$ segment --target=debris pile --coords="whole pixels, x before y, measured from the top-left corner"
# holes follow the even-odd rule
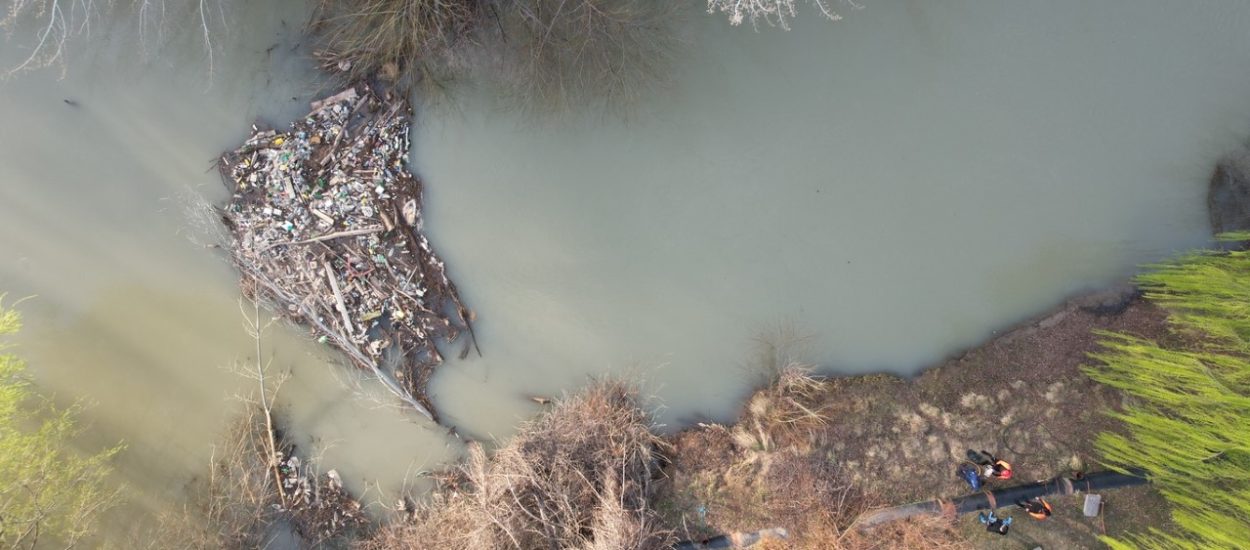
[[[360,503],[354,499],[343,489],[340,477],[336,470],[330,470],[319,478],[303,465],[291,448],[284,458],[281,453],[278,468],[281,481],[281,499],[305,536],[315,540],[329,540],[352,528],[364,526],[369,522],[364,515]]]
[[[230,258],[243,275],[244,294],[270,303],[279,312],[310,327],[319,341],[331,343],[385,384],[387,388],[432,420],[438,420],[425,392],[430,374],[444,358],[436,345],[455,341],[463,332],[470,332],[460,355],[467,355],[473,343],[470,312],[462,303],[444,265],[422,233],[421,182],[406,169],[411,111],[404,97],[377,93],[361,85],[311,104],[312,111],[285,132],[256,128],[240,149],[223,155],[217,165],[233,195],[220,214],[231,235]]]

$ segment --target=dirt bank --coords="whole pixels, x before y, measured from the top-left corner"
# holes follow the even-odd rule
[[[858,506],[889,505],[968,493],[968,487],[953,474],[968,448],[996,452],[1015,465],[1016,483],[1046,479],[1075,470],[1099,469],[1092,441],[1098,432],[1118,429],[1117,422],[1101,413],[1120,406],[1122,395],[1090,380],[1079,371],[1097,347],[1098,330],[1119,331],[1164,341],[1174,337],[1167,332],[1165,313],[1124,287],[1074,300],[1052,313],[1026,323],[909,380],[883,374],[823,380],[788,395],[771,387],[754,395],[735,426],[701,425],[674,436],[673,460],[658,505],[669,523],[695,538],[714,532],[747,531],[780,525],[798,533],[822,530],[820,513],[849,498]],[[1111,534],[1168,522],[1165,502],[1148,487],[1105,494],[1106,517],[1092,522],[1081,517],[1077,498],[1056,500],[1056,516],[1042,525],[1017,512],[1017,526],[1006,539],[983,532],[973,518],[963,517],[960,526],[975,547],[1100,548],[1095,536],[1103,532]],[[819,542],[799,539],[797,547],[819,547]]]

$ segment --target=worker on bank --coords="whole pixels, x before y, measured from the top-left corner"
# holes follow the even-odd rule
[[[978,514],[978,519],[982,524],[986,525],[986,530],[1001,535],[1006,535],[1012,522],[1012,517],[1009,516],[1004,518],[996,516],[992,510],[987,512],[982,512]]]
[[[1040,497],[1034,497],[1033,499],[1025,500],[1022,499],[1017,501],[1016,504],[1026,511],[1032,517],[1038,520],[1044,520],[1052,516],[1052,507],[1047,501]]]
[[[1004,480],[1012,478],[1013,472],[1011,464],[995,456],[987,451],[982,450],[980,458],[977,462],[982,468],[982,475],[988,479],[1000,479]]]
[[[967,463],[963,463],[957,470],[957,476],[962,480],[968,483],[973,491],[979,491],[982,485],[979,468]]]

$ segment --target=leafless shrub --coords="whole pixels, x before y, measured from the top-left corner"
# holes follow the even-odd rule
[[[499,50],[500,71],[506,91],[523,107],[539,111],[557,111],[573,106],[597,103],[611,107],[626,107],[636,102],[643,93],[665,78],[670,68],[673,53],[680,44],[673,26],[683,4],[669,0],[505,0],[500,20],[498,42],[493,45]]]
[[[231,424],[213,451],[208,478],[193,481],[188,500],[181,509],[165,512],[159,519],[158,527],[135,542],[135,546],[154,549],[178,547],[196,549],[229,548],[257,548],[262,546],[267,527],[280,516],[276,511],[280,506],[267,463],[263,459],[265,448],[264,421],[251,407],[247,412]]]
[[[457,476],[459,483],[448,483],[407,520],[396,522],[359,546],[363,550],[384,550],[416,547],[453,549],[564,548],[588,550],[625,549],[645,550],[667,548],[672,542],[669,533],[659,528],[649,502],[656,457],[665,445],[651,430],[646,415],[635,404],[632,390],[617,383],[603,383],[558,404],[552,411],[524,425],[510,443],[489,457],[480,446],[472,445],[470,461]]]
[[[232,0],[12,0],[0,16],[0,29],[10,41],[18,28],[37,29],[27,55],[14,66],[0,69],[0,76],[8,77],[26,71],[56,66],[64,73],[67,58],[76,38],[88,39],[95,35],[122,31],[137,36],[140,53],[144,56],[160,47],[169,35],[182,34],[181,29],[193,29],[204,49],[210,80],[215,70],[216,56],[220,49],[221,34],[229,27],[227,6]]]
[[[789,21],[797,15],[796,0],[707,0],[707,10],[709,14],[719,12],[728,14],[730,24],[736,26],[748,20],[757,31],[760,22],[786,30],[790,30]],[[809,4],[818,9],[825,18],[834,21],[840,20],[842,16],[830,8],[827,0],[807,0]],[[855,8],[862,7],[849,0],[849,4]]]

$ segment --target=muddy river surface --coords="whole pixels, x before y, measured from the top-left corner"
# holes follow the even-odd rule
[[[480,439],[503,436],[538,408],[527,396],[560,394],[608,372],[640,378],[659,421],[673,427],[700,418],[727,420],[758,375],[757,339],[780,330],[803,336],[804,357],[830,373],[914,372],[1079,292],[1123,278],[1139,265],[1206,242],[1205,181],[1216,157],[1238,144],[1250,128],[1250,3],[1232,0],[1189,4],[1161,1],[877,1],[833,24],[807,15],[788,32],[731,27],[692,4],[672,80],[625,118],[585,112],[539,123],[499,107],[487,89],[466,97],[457,112],[421,113],[414,134],[414,168],[427,182],[427,230],[477,317],[482,356],[446,363],[432,386],[436,403],[462,432]],[[236,393],[247,387],[229,366],[256,360],[235,278],[219,252],[202,246],[206,222],[186,214],[198,200],[221,201],[226,194],[209,162],[242,139],[256,117],[285,124],[323,91],[300,45],[301,2],[237,5],[209,63],[193,33],[167,39],[151,61],[134,54],[134,41],[106,34],[75,55],[63,79],[54,69],[0,82],[0,289],[19,299],[28,326],[17,342],[39,384],[63,403],[87,401],[94,424],[83,445],[127,441],[118,474],[139,494],[135,506],[160,507],[202,470]],[[261,342],[264,359],[293,375],[278,397],[297,437],[367,499],[392,498],[402,484],[461,455],[460,443],[409,414],[335,364],[337,358],[295,329],[276,325]],[[34,34],[21,32],[0,46],[4,66],[22,62]]]

